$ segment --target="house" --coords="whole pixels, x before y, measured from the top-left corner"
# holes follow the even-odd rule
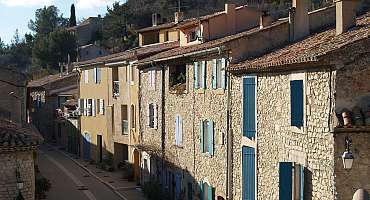
[[[14,122],[19,123],[23,122],[27,120],[26,107],[27,98],[26,100],[27,93],[26,80],[26,75],[12,68],[0,67],[0,90],[2,94],[0,98],[0,118],[4,118],[10,120]]]
[[[80,94],[79,105],[81,113],[81,132],[84,139],[82,146],[84,158],[88,160],[93,160],[99,163],[105,162],[106,158],[110,160],[114,168],[116,168],[126,161],[133,164],[134,174],[134,179],[139,182],[140,168],[140,153],[134,148],[140,141],[138,117],[139,109],[138,95],[139,81],[138,70],[132,65],[138,60],[157,53],[163,51],[178,47],[178,42],[168,42],[161,44],[152,44],[136,48],[122,52],[82,62],[75,63],[75,67],[80,71]]]
[[[70,99],[77,98],[78,94],[78,73],[74,72],[63,72],[58,74],[50,75],[46,76],[42,78],[30,81],[27,86],[28,92],[28,105],[27,109],[29,113],[29,120],[36,126],[47,142],[58,142],[61,146],[65,146],[68,144],[62,144],[60,139],[62,138],[62,125],[58,121],[58,109],[63,108],[63,103]]]
[[[110,53],[110,52],[101,46],[97,43],[95,44],[90,44],[84,45],[78,48],[78,61],[84,61],[93,59],[99,57],[106,56],[112,53]]]
[[[71,31],[76,37],[78,45],[79,46],[83,46],[89,44],[96,39],[102,30],[102,19],[100,15],[97,16],[99,17],[90,17],[86,19],[79,24],[75,26],[67,28],[67,30]]]
[[[140,115],[140,129],[142,137],[141,145],[142,153],[143,182],[159,180],[165,188],[171,199],[196,199],[200,197],[204,199],[226,199],[228,195],[226,190],[227,174],[227,160],[228,154],[227,150],[228,112],[228,92],[225,68],[231,58],[228,51],[216,45],[226,41],[225,36],[234,35],[258,26],[261,13],[247,6],[236,7],[232,4],[226,4],[224,11],[194,19],[184,20],[177,25],[180,37],[180,47],[163,52],[139,61],[140,77],[141,82],[139,94],[141,104]]]
[[[315,21],[302,22],[295,30],[300,32],[298,39],[290,37],[291,42],[278,46],[267,51],[257,53],[251,51],[246,61],[231,64],[227,70],[230,74],[231,92],[231,125],[233,132],[233,154],[234,166],[243,165],[241,176],[235,174],[234,187],[242,190],[242,199],[351,199],[356,190],[362,188],[367,189],[368,172],[368,122],[369,100],[368,79],[370,63],[369,40],[370,12],[356,18],[356,1],[336,1],[336,25],[316,32],[307,31]],[[349,151],[354,157],[352,169],[348,166],[343,166],[343,155],[349,155]],[[306,9],[296,9],[296,15],[307,18]],[[348,121],[351,112],[352,122]],[[235,168],[233,173],[238,174]]]
[[[0,199],[16,199],[35,200],[35,161],[34,155],[38,145],[42,143],[43,139],[36,129],[28,124],[24,123],[18,123],[12,122],[6,119],[0,119],[0,175],[1,173],[0,185],[1,189],[0,194]]]

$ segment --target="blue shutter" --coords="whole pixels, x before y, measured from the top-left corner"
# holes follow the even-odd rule
[[[201,87],[204,89],[206,89],[206,64],[207,66],[206,61],[202,61],[202,83],[201,81],[202,85]]]
[[[221,73],[221,88],[225,89],[227,84],[226,81],[227,81],[226,72],[226,59],[224,58],[222,58]]]
[[[256,78],[254,77],[248,77],[243,79],[243,136],[245,136],[249,138],[255,137],[256,131]]]
[[[194,62],[194,88],[197,89],[199,88],[198,83],[199,82],[198,77],[198,72],[199,74],[198,69],[198,62]]]
[[[177,173],[176,176],[176,184],[175,182],[176,186],[175,184],[176,188],[175,188],[176,190],[176,199],[180,199],[181,193],[181,181],[182,175],[179,173]]]
[[[208,185],[208,200],[214,200],[213,193],[213,189],[211,185]]]
[[[301,165],[300,168],[300,200],[304,200],[304,190],[305,174],[304,166]]]
[[[203,137],[204,139],[204,133],[203,122],[201,119],[200,124],[200,145],[201,153],[204,153],[204,141]]]
[[[282,200],[288,200],[292,199],[292,170],[293,166],[291,162],[280,162],[279,165],[279,199]]]
[[[217,74],[217,59],[213,59],[212,66],[212,87],[213,89],[217,89],[217,77],[218,79]]]
[[[242,149],[242,200],[254,200],[255,198],[255,184],[256,186],[255,179],[255,152],[254,148],[250,147],[245,147],[245,145]]]
[[[303,126],[303,81],[301,80],[295,80],[290,82],[291,92],[291,125],[294,126],[299,127]]]
[[[204,200],[203,187],[203,181],[200,181],[199,185],[200,189],[199,187],[200,191],[199,195],[200,193],[200,200]]]
[[[208,146],[209,154],[213,156],[214,154],[214,122],[211,120],[209,120],[208,123]]]

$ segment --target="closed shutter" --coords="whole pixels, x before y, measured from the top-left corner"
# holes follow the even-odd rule
[[[105,111],[104,104],[104,99],[100,99],[99,104],[99,110],[100,108],[99,113],[100,114],[104,115],[104,109]]]
[[[221,76],[220,74],[221,82],[221,88],[225,89],[227,84],[226,69],[226,59],[224,58],[222,58],[221,63],[222,63],[221,66]]]
[[[213,156],[214,154],[214,123],[211,119],[209,122],[208,120],[208,148],[209,154]]]
[[[180,199],[181,195],[181,183],[182,175],[179,173],[177,173],[176,176],[176,199]]]
[[[301,80],[295,80],[290,82],[291,92],[291,125],[294,126],[299,127],[303,126],[303,81]]]
[[[198,62],[194,62],[194,88],[197,89],[199,88],[198,82],[199,84],[198,76],[198,72],[199,74],[198,69]]]
[[[250,147],[243,147],[242,150],[242,200],[254,200],[255,198],[255,152],[254,148]]]
[[[202,73],[201,88],[206,89],[206,67],[207,63],[206,61],[202,61],[202,70],[201,74]]]
[[[288,200],[292,199],[292,171],[293,167],[292,162],[280,162],[279,165],[279,200]]]
[[[92,116],[94,116],[95,118],[96,114],[96,99],[92,99]]]
[[[153,105],[154,109],[154,128],[157,129],[158,125],[158,106],[155,104]]]
[[[92,99],[88,99],[87,110],[87,116],[91,116],[92,114]]]
[[[204,146],[204,131],[203,122],[201,119],[200,124],[200,147],[201,153],[204,153],[205,152],[204,149],[205,151]]]
[[[256,78],[254,77],[243,78],[243,136],[245,136],[249,138],[253,138],[255,137],[256,129]]]
[[[97,83],[100,83],[101,81],[101,68],[97,68],[97,76],[96,74],[97,78]]]
[[[187,199],[189,200],[193,200],[193,186],[191,182],[189,182],[188,185],[187,190],[188,188],[187,193]]]
[[[97,68],[94,68],[93,71],[93,77],[94,83],[97,83]]]
[[[213,59],[212,64],[212,89],[217,89],[217,78],[218,80],[217,73],[217,59]]]

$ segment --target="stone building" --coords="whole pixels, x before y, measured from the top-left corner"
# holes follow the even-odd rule
[[[63,73],[51,75],[36,80],[32,80],[27,84],[28,94],[28,102],[27,109],[29,113],[29,117],[31,122],[36,126],[47,142],[57,142],[57,139],[60,139],[62,134],[60,124],[56,122],[58,115],[57,109],[63,108],[63,103],[70,99],[76,98],[78,95],[78,73],[74,72],[69,73]]]
[[[103,20],[99,14],[98,17],[90,17],[79,24],[75,26],[67,28],[67,30],[71,31],[76,37],[78,45],[79,46],[83,46],[91,43],[91,41],[95,41],[102,30],[102,22]]]
[[[35,196],[35,176],[34,167],[35,159],[34,157],[37,146],[42,142],[42,138],[36,129],[32,128],[27,124],[14,123],[0,118],[0,195],[0,199],[5,200],[12,200],[21,195],[26,200],[34,200]]]
[[[368,148],[366,143],[367,133],[364,116],[356,114],[360,110],[364,113],[368,112],[368,91],[369,54],[368,50],[370,43],[369,32],[370,15],[368,13],[355,19],[355,1],[337,1],[336,6],[336,26],[316,33],[309,31],[303,31],[300,36],[302,40],[281,46],[270,53],[263,52],[238,64],[233,64],[227,69],[231,74],[231,123],[234,147],[233,162],[234,170],[239,166],[243,166],[242,173],[234,172],[233,185],[235,189],[233,198],[253,199],[351,199],[355,191],[360,188],[368,188],[367,182],[368,178]],[[354,150],[355,161],[351,170],[343,170],[342,155],[345,150],[345,136],[351,137]],[[347,124],[343,125],[342,113],[351,111],[354,121],[351,127]],[[311,24],[302,23],[298,30],[310,30]],[[239,188],[243,191],[238,192]]]
[[[0,102],[0,118],[4,118],[10,120],[14,122],[21,123],[22,121],[26,121],[26,102],[27,90],[26,75],[14,69],[2,67],[0,67],[0,89],[1,93]]]

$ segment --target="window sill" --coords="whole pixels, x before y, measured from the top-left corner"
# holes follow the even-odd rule
[[[204,94],[205,93],[205,89],[201,88],[199,89],[195,89],[196,91],[196,93],[200,94]]]
[[[172,146],[176,148],[183,149],[184,149],[184,146],[182,145],[173,144]]]
[[[303,126],[301,127],[291,126],[291,128],[290,128],[292,132],[297,133],[303,134],[304,132],[304,127]]]
[[[225,93],[225,89],[221,88],[217,88],[219,89],[214,89],[215,94],[218,95],[224,95]]]
[[[201,153],[202,155],[206,157],[210,158],[214,157],[208,152],[203,152],[205,153]]]

